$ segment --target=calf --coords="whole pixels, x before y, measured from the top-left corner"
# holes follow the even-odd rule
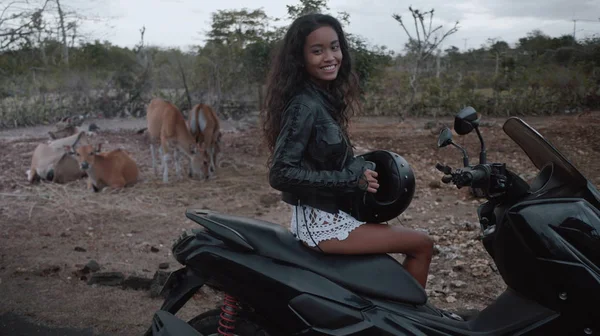
[[[155,97],[150,103],[147,109],[147,129],[150,139],[150,147],[152,158],[152,163],[155,175],[158,175],[155,150],[154,146],[160,141],[159,153],[162,157],[163,175],[163,182],[168,183],[168,164],[171,148],[173,151],[173,158],[177,176],[181,177],[181,168],[177,153],[180,152],[187,156],[190,161],[189,177],[208,178],[208,161],[206,155],[206,151],[197,143],[187,127],[185,120],[181,112],[171,103]]]
[[[109,152],[101,153],[101,144],[98,144],[95,150],[92,145],[87,145],[71,147],[72,146],[65,146],[68,151],[75,155],[81,169],[87,173],[88,177],[87,187],[95,192],[99,191],[106,187],[110,187],[116,189],[120,189],[134,184],[138,181],[139,171],[136,163],[128,154],[124,149],[116,149]]]
[[[188,127],[196,142],[203,145],[208,157],[209,163],[209,175],[215,173],[221,154],[220,147],[222,135],[220,129],[220,124],[219,119],[214,111],[210,106],[203,104],[196,104],[189,113],[188,122]]]
[[[80,169],[78,164],[75,158],[65,151],[64,146],[69,145],[73,146],[80,142],[86,143],[88,139],[86,132],[81,132],[78,134],[61,139],[54,140],[49,143],[40,143],[33,152],[30,169],[27,172],[28,182],[33,183],[39,181],[40,179],[57,183],[67,183],[85,177],[86,173]]]

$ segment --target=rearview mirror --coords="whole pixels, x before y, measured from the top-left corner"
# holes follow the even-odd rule
[[[450,129],[448,127],[444,127],[441,131],[438,138],[438,147],[441,148],[446,146],[452,143],[452,133]]]
[[[438,139],[438,146],[439,148],[444,147],[448,145],[451,145],[461,150],[463,154],[463,163],[466,168],[469,165],[468,162],[468,156],[467,152],[464,148],[457,144],[453,142],[452,137],[452,132],[449,127],[444,127],[440,132]]]
[[[478,127],[479,123],[479,119],[477,113],[473,107],[468,106],[461,110],[455,117],[454,125],[454,129],[458,135],[465,135],[471,132],[473,129]]]

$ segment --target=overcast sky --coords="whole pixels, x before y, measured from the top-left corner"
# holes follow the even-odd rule
[[[577,19],[576,36],[581,37],[600,33],[600,0],[422,0],[415,2],[415,8],[426,10],[435,8],[434,23],[443,24],[444,31],[450,28],[456,20],[460,21],[460,30],[445,41],[442,48],[454,45],[461,49],[478,47],[489,38],[500,38],[512,44],[532,30],[539,29],[551,36],[573,33],[573,19]],[[204,44],[204,31],[210,28],[210,13],[220,9],[263,8],[269,16],[284,17],[286,13],[286,4],[295,4],[295,0],[280,1],[275,0],[94,0],[93,10],[95,14],[113,16],[110,22],[111,28],[99,25],[93,26],[94,34],[122,46],[132,46],[139,41],[139,28],[146,26],[145,40],[148,44],[186,47],[192,44]],[[398,0],[329,0],[330,12],[347,11],[350,15],[349,32],[362,35],[372,44],[385,45],[400,52],[408,38],[401,27],[390,15],[397,13],[412,21],[408,10],[410,2]],[[409,29],[414,28],[414,24],[410,21]]]

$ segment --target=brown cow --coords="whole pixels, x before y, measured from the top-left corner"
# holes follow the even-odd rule
[[[160,140],[159,155],[162,155],[163,177],[163,182],[168,183],[168,163],[170,156],[169,151],[173,148],[173,158],[177,176],[181,178],[181,165],[177,153],[180,152],[186,155],[190,161],[189,177],[208,178],[208,161],[205,150],[198,144],[196,143],[187,126],[184,118],[181,112],[171,103],[159,98],[153,98],[147,109],[147,129],[150,139],[150,147],[152,158],[152,162],[155,175],[158,175],[154,145]]]
[[[209,178],[216,171],[221,153],[220,148],[222,135],[220,129],[220,122],[218,117],[212,108],[205,104],[196,104],[189,113],[188,122],[188,127],[192,135],[195,139],[197,143],[201,144],[207,153],[209,160]]]
[[[57,183],[67,183],[85,177],[86,173],[80,169],[78,164],[75,158],[65,151],[64,145],[75,145],[78,143],[88,143],[88,137],[86,133],[82,131],[77,134],[61,139],[54,140],[47,144],[43,143],[39,144],[34,151],[32,157],[31,166],[27,173],[28,182],[33,183],[39,181],[40,179]]]
[[[94,192],[98,192],[106,187],[110,187],[116,189],[120,189],[134,184],[138,181],[139,171],[136,163],[128,154],[124,149],[116,149],[109,152],[101,153],[101,144],[98,144],[96,148],[89,144],[80,146],[65,146],[65,149],[75,156],[81,169],[87,173],[88,177],[87,189],[93,189]]]

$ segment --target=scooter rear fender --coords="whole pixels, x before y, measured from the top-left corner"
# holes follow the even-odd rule
[[[160,309],[167,311],[172,314],[175,314],[206,282],[207,278],[198,271],[186,266],[171,273],[163,286],[161,290],[161,295],[167,294],[166,298]]]
[[[197,271],[189,267],[184,267],[171,273],[167,279],[161,290],[161,295],[167,293],[166,299],[161,306],[160,310],[169,312],[170,314],[175,315],[176,313],[206,282],[206,277],[202,275]],[[153,335],[152,325],[144,335],[149,336]]]

